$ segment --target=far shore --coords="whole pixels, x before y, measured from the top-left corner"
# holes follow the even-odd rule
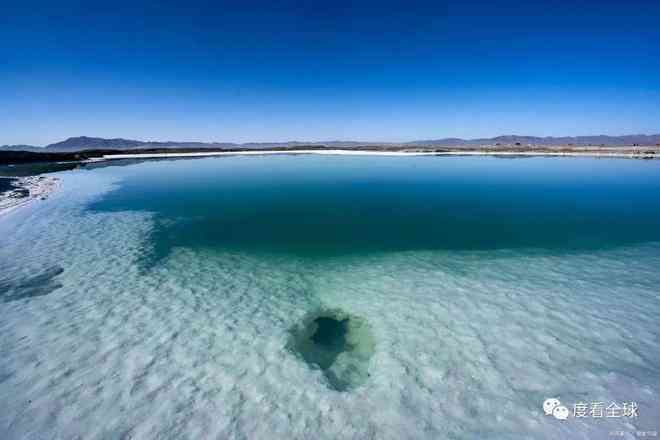
[[[76,163],[80,164],[119,159],[139,159],[172,158],[241,155],[267,155],[300,154],[362,156],[487,156],[514,157],[550,156],[567,157],[593,157],[647,159],[660,158],[660,146],[635,145],[631,146],[586,146],[565,145],[551,146],[507,144],[501,145],[467,146],[456,147],[369,145],[350,147],[331,147],[320,145],[276,147],[265,149],[231,148],[194,148],[176,147],[145,149],[87,149],[72,151],[50,152],[22,151],[0,151],[0,165],[10,165],[48,163]]]
[[[256,150],[227,151],[152,153],[137,153],[105,154],[97,158],[91,158],[86,161],[91,162],[124,159],[137,159],[189,157],[202,157],[213,156],[302,154],[363,156],[531,156],[597,157],[626,158],[660,158],[660,149],[651,148],[647,149],[621,149],[607,148],[578,150],[550,149],[545,148],[536,150],[506,150],[484,149],[466,149],[442,151],[406,150],[400,151],[345,149]]]

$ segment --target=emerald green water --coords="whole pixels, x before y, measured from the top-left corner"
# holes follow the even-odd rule
[[[149,261],[156,262],[167,256],[174,247],[194,247],[292,253],[316,257],[350,253],[438,249],[461,250],[539,248],[567,251],[599,248],[660,239],[658,220],[660,216],[660,162],[648,161],[542,158],[523,159],[420,157],[351,157],[288,156],[284,157],[230,157],[195,160],[150,162],[122,168],[120,187],[91,207],[98,211],[144,211],[155,213],[155,226],[151,239],[153,250]]]
[[[660,161],[562,158],[501,159],[485,157],[359,157],[287,155],[102,163],[59,173],[63,185],[53,194],[0,217],[0,408],[0,438],[319,439],[603,439],[615,432],[657,432],[660,408]],[[636,402],[640,417],[556,419],[544,413],[543,401],[558,398],[570,411],[577,402]]]

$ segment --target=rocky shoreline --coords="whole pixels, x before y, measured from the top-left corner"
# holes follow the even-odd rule
[[[0,193],[0,216],[8,213],[19,207],[27,204],[34,200],[45,200],[51,194],[59,188],[61,182],[58,177],[48,176],[30,176],[15,179],[11,182],[12,188]]]

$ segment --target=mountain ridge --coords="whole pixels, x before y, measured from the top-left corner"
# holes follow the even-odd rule
[[[516,135],[504,135],[488,138],[463,139],[459,138],[448,138],[421,140],[406,142],[385,142],[335,141],[313,142],[296,141],[278,142],[251,142],[243,143],[221,142],[173,141],[144,141],[120,138],[106,138],[82,136],[73,137],[41,147],[29,145],[10,145],[0,146],[0,150],[5,151],[69,152],[95,149],[112,150],[170,148],[222,149],[227,148],[261,149],[277,147],[316,146],[323,146],[339,148],[354,148],[362,146],[404,146],[455,147],[512,145],[537,146],[608,146],[612,147],[621,146],[660,146],[660,134],[646,135],[642,134],[615,136],[602,135],[582,136],[549,136],[545,137]]]

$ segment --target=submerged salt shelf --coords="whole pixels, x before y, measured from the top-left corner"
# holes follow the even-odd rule
[[[660,325],[660,241],[658,235],[660,172],[655,162],[536,159],[507,162],[484,158],[396,158],[250,157],[152,163],[61,173],[62,189],[42,203],[27,206],[0,220],[0,399],[0,438],[37,438],[494,438],[607,438],[611,431],[657,430],[660,417]],[[639,418],[554,418],[543,413],[542,400],[555,396],[565,403],[633,401],[639,405]],[[379,247],[355,238],[364,234],[383,241]],[[531,225],[516,236],[520,216]],[[500,236],[477,241],[490,229]],[[50,287],[35,291],[35,278]],[[449,238],[437,238],[444,227]]]

